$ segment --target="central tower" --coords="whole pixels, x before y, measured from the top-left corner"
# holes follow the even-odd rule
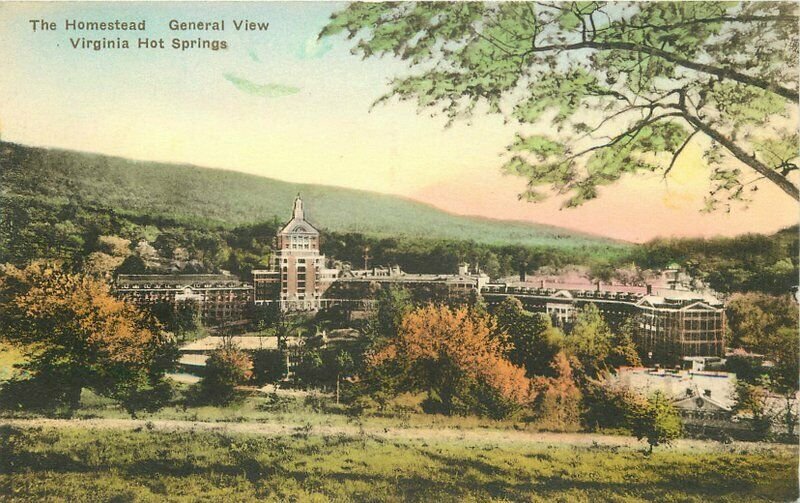
[[[276,248],[272,259],[270,271],[253,271],[255,283],[263,278],[265,282],[272,278],[279,284],[278,299],[283,310],[318,310],[321,306],[322,295],[337,275],[337,271],[325,268],[325,257],[320,254],[319,247],[320,232],[306,220],[303,202],[298,194],[294,202],[291,220],[280,229],[276,237]]]
[[[306,220],[302,200],[298,194],[294,202],[292,219],[277,233],[277,247],[278,253],[288,259],[292,257],[299,258],[301,257],[306,258],[314,256],[319,256],[319,231]]]

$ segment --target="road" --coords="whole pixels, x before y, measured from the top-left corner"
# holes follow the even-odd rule
[[[152,420],[136,419],[20,419],[0,418],[0,426],[66,428],[172,431],[185,431],[189,430],[227,434],[250,434],[272,436],[289,436],[297,433],[312,435],[331,436],[369,437],[400,441],[445,442],[463,442],[471,444],[536,444],[618,448],[623,447],[631,448],[644,447],[645,443],[632,437],[581,433],[557,433],[491,429],[419,428],[378,428],[354,424],[334,426],[330,425],[291,424],[272,422],[211,422],[157,419]],[[670,448],[698,450],[731,450],[796,449],[796,446],[743,442],[728,444],[702,440],[678,439]]]

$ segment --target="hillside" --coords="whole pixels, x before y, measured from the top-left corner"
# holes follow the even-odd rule
[[[472,240],[487,244],[567,247],[626,247],[623,243],[556,227],[453,215],[424,204],[399,197],[329,186],[291,183],[236,172],[181,165],[134,161],[116,157],[59,150],[28,147],[0,141],[0,157],[2,192],[4,196],[46,197],[49,202],[114,209],[118,213],[145,214],[156,217],[166,217],[179,222],[204,222],[228,227],[287,218],[294,196],[299,193],[303,195],[310,219],[323,229],[344,232],[359,232],[376,236],[422,236],[439,238]]]

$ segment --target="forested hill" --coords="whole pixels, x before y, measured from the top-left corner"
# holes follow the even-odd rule
[[[731,238],[689,239],[658,239],[636,246],[547,226],[455,216],[406,199],[360,191],[316,185],[293,184],[239,173],[188,166],[133,161],[106,156],[35,148],[0,142],[0,263],[24,264],[36,259],[60,259],[96,272],[161,272],[174,266],[188,272],[213,272],[224,268],[246,278],[252,268],[267,267],[273,235],[289,215],[295,193],[303,193],[310,219],[324,230],[321,248],[327,256],[355,264],[362,263],[364,250],[368,248],[373,264],[397,264],[409,272],[443,273],[453,271],[461,261],[477,264],[494,278],[515,274],[523,267],[530,272],[544,266],[557,270],[568,265],[588,266],[592,274],[624,278],[633,270],[659,269],[676,262],[720,292],[755,291],[784,294],[797,284],[799,244],[797,226],[771,235],[744,235]]]
[[[452,215],[431,206],[399,197],[329,186],[291,183],[230,171],[181,165],[134,161],[115,157],[69,151],[28,147],[0,141],[0,159],[3,196],[21,196],[47,199],[51,204],[72,204],[111,209],[121,214],[146,215],[153,218],[167,218],[176,222],[229,227],[288,218],[295,194],[302,194],[311,220],[323,229],[342,232],[356,232],[378,236],[422,236],[433,238],[468,240],[489,244],[507,245],[550,246],[561,248],[592,247],[625,247],[622,243],[557,227]]]

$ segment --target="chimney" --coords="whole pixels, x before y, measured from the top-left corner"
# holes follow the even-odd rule
[[[646,284],[646,294],[648,295],[652,295],[652,285],[650,284]]]
[[[525,282],[526,280],[526,272],[525,267],[524,265],[520,267],[519,276],[520,282]]]
[[[597,281],[596,284],[596,291],[600,293],[601,287],[600,285],[601,285],[600,281]]]
[[[545,288],[545,281],[543,278],[540,282],[540,288],[543,289]]]

